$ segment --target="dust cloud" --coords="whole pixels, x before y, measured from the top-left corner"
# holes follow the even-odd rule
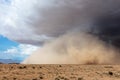
[[[119,61],[118,52],[118,51],[111,46],[109,46],[98,38],[89,34],[80,32],[71,32],[73,33],[68,33],[54,40],[49,43],[46,43],[43,47],[39,49],[35,52],[27,59],[22,63],[26,64],[116,64],[120,63]]]

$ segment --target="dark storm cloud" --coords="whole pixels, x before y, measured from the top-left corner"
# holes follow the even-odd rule
[[[43,20],[39,20],[35,22],[33,20],[33,24],[38,28],[35,28],[35,32],[38,34],[46,34],[46,35],[54,37],[54,36],[58,36],[64,34],[68,31],[74,29],[81,28],[79,29],[87,27],[88,30],[90,28],[94,25],[90,25],[96,23],[96,21],[97,19],[99,23],[99,18],[103,18],[104,21],[104,17],[108,16],[107,15],[119,15],[120,4],[119,6],[120,1],[118,0],[115,1],[111,0],[105,0],[107,1],[101,0],[90,0],[92,1],[87,0],[83,0],[67,1],[60,1],[54,0],[59,3],[56,5],[61,5],[59,6],[49,7],[45,8],[42,10],[41,11],[39,7],[38,9],[38,13],[42,13],[41,14],[43,18]],[[100,27],[104,29],[105,28],[101,26]],[[81,26],[84,24],[85,24],[85,26]],[[56,4],[55,2],[52,3]],[[40,19],[39,16],[38,18]],[[101,24],[102,24],[101,22],[100,26]],[[109,16],[110,17],[112,16]],[[42,27],[43,26],[45,27]]]
[[[109,44],[111,44],[117,47],[120,47],[120,17],[119,13],[115,14],[109,15],[102,17],[101,17],[97,20],[96,20],[93,30],[91,30],[92,32],[91,33],[95,34],[97,36],[102,40],[108,43]],[[95,32],[97,33],[94,33]]]
[[[87,31],[91,30],[97,20],[100,25],[103,23],[100,24],[99,18],[104,20],[104,17],[110,15],[118,15],[120,12],[120,0],[76,0],[72,1],[68,0],[30,0],[32,1],[26,0],[21,0],[23,1],[17,0],[13,0],[9,6],[9,8],[5,7],[4,11],[3,9],[0,5],[0,10],[4,12],[3,13],[1,16],[1,19],[0,34],[5,36],[13,40],[22,41],[24,44],[26,42],[26,38],[28,39],[27,41],[28,43],[32,41],[33,41],[33,45],[35,41],[39,43],[41,40],[41,43],[48,39],[41,37],[41,35],[45,35],[47,37],[53,37],[57,38],[59,36],[63,35],[68,32],[76,29],[82,31],[82,30]],[[101,25],[100,27],[104,29]],[[14,32],[18,32],[16,33],[14,35]],[[4,15],[4,19],[2,16]],[[6,13],[8,14],[4,14],[5,13]]]

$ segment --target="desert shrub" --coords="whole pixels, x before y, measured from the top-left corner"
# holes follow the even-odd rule
[[[55,78],[55,80],[69,80],[69,79],[61,76],[57,76],[59,77]]]
[[[23,66],[24,69],[28,67],[24,66]]]
[[[13,78],[13,80],[17,80],[17,78]]]
[[[70,80],[68,78],[64,78],[64,80]]]
[[[15,67],[12,66],[9,68],[13,69]]]
[[[24,69],[28,67],[25,66],[19,66],[19,69]]]
[[[62,65],[59,65],[59,67],[62,67]]]
[[[113,72],[109,71],[108,74],[112,76],[113,74]]]
[[[34,65],[32,68],[35,69]]]
[[[4,75],[3,80],[7,80],[9,79],[5,76]]]
[[[43,77],[41,76],[38,78],[43,79]]]
[[[20,65],[19,69],[23,69],[22,65],[21,67]]]
[[[106,66],[103,68],[113,68],[113,66]]]
[[[40,68],[42,68],[41,65]]]
[[[35,79],[31,79],[34,80],[39,80],[37,78],[33,78]]]
[[[78,78],[78,80],[83,80],[82,76],[81,78]]]
[[[55,78],[55,80],[61,80],[59,78]]]

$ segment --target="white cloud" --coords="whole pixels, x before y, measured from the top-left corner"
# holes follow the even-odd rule
[[[38,49],[38,47],[37,46],[22,44],[18,44],[20,45],[16,46],[6,49],[8,50],[0,51],[0,58],[3,59],[7,59],[20,60],[21,61],[28,57],[28,56]]]
[[[4,53],[14,54],[18,53],[18,49],[15,47],[11,47],[13,48],[8,49],[2,53]]]
[[[15,55],[20,55],[18,54],[25,55],[29,55],[34,51],[39,48],[37,46],[29,45],[21,44],[16,47],[14,47],[10,48],[3,52],[3,53]]]
[[[30,54],[34,51],[38,49],[38,47],[36,46],[30,45],[26,45],[22,44],[17,47],[21,50],[21,54],[29,55]]]

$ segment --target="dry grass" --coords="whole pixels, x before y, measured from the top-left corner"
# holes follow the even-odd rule
[[[120,80],[120,65],[29,65],[13,64],[0,64],[0,80]]]

